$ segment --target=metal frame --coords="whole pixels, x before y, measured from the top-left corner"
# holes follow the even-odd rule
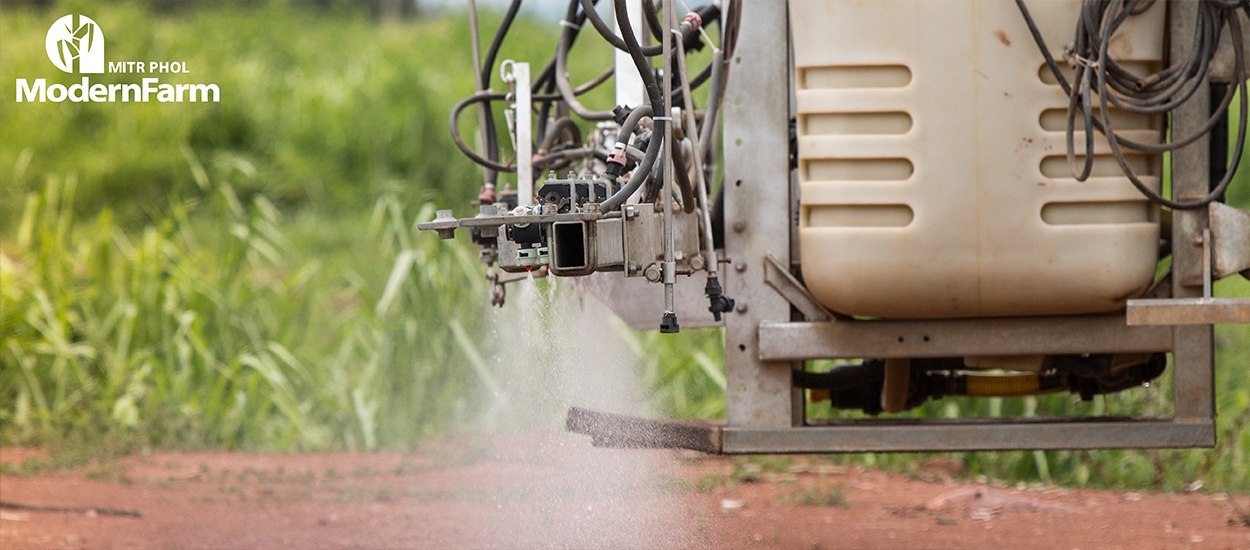
[[[743,1],[743,22],[732,67],[750,67],[751,71],[735,71],[727,89],[724,108],[726,253],[733,267],[725,272],[727,294],[738,302],[735,311],[726,317],[727,419],[726,423],[655,421],[570,410],[568,429],[594,436],[596,444],[614,446],[679,447],[729,454],[1211,447],[1215,445],[1214,348],[1212,320],[1243,318],[1247,306],[1243,299],[1213,307],[1210,302],[1211,232],[1208,210],[1173,211],[1173,260],[1170,299],[1134,301],[1123,314],[995,319],[863,321],[836,318],[811,300],[793,277],[786,277],[785,266],[796,266],[797,192],[789,165],[789,127],[792,99],[786,0]],[[1081,417],[1045,418],[884,419],[806,422],[802,390],[792,388],[792,373],[806,359],[949,357],[985,355],[1023,355],[1170,351],[1173,361],[1174,414],[1170,417],[1135,418]],[[1184,202],[1199,199],[1209,191],[1209,139],[1204,137],[1172,154],[1173,195]],[[1197,18],[1198,2],[1169,1],[1170,58],[1184,59]],[[1193,99],[1171,114],[1174,134],[1188,135],[1209,116],[1209,94],[1205,83]],[[803,322],[800,312],[817,321]]]
[[[789,58],[788,23],[785,0],[745,1],[738,53],[732,63],[753,69],[735,72],[728,90],[725,109],[726,183],[726,250],[733,263],[728,294],[739,300],[739,310],[726,319],[727,425],[723,428],[722,453],[1047,449],[1211,446],[1215,443],[1213,333],[1211,325],[1167,326],[1128,326],[1125,315],[917,321],[853,321],[793,322],[791,304],[764,280],[770,254],[779,265],[789,265],[794,214],[788,157],[789,105],[780,99],[790,97]],[[820,358],[877,358],[1015,354],[1141,352],[1170,351],[1174,358],[1175,412],[1173,418],[1125,419],[1058,418],[1054,419],[863,420],[816,426],[806,425],[801,394],[791,388],[790,373],[802,360]],[[1202,232],[1207,226],[1206,211],[1174,213],[1174,298],[1202,298]],[[1208,192],[1208,141],[1204,138],[1173,154],[1173,189],[1177,197],[1189,201]],[[1195,24],[1198,5],[1194,2],[1170,2],[1171,58],[1182,58],[1191,41],[1179,39]],[[1173,113],[1174,133],[1187,134],[1209,115],[1208,94],[1200,89],[1195,100]]]

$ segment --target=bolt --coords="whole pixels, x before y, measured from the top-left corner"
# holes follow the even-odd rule
[[[627,206],[625,210],[625,216],[627,220],[632,220],[638,217],[638,213],[635,207],[631,206]]]
[[[746,223],[740,220],[733,223],[733,231],[740,233],[746,230]]]
[[[695,255],[689,259],[690,265],[693,270],[701,270],[705,267],[705,263],[704,258],[700,255]]]
[[[644,272],[644,275],[647,280],[651,282],[659,282],[662,277],[662,272],[659,266],[653,263],[646,268]]]
[[[745,272],[747,268],[747,265],[742,261],[737,261],[734,266],[736,271],[741,272]]]
[[[747,312],[748,308],[747,304],[740,301],[735,306],[735,312],[742,314]]]
[[[627,270],[629,274],[637,273],[640,269],[638,262],[630,261],[627,266]]]

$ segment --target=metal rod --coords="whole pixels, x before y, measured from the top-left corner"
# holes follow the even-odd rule
[[[665,144],[661,149],[662,154],[664,201],[663,213],[664,223],[664,248],[663,279],[665,298],[665,315],[675,313],[674,296],[675,272],[674,251],[675,247],[674,218],[672,204],[673,180],[672,149],[670,145],[673,134],[673,125],[671,120],[666,126]],[[672,106],[671,71],[672,45],[671,32],[664,32],[662,41],[663,67],[661,84],[663,88],[663,106],[654,114],[671,119]],[[675,12],[673,1],[665,1],[664,24],[670,31],[674,28]]]
[[[722,50],[716,47],[713,51],[711,77],[708,84],[709,88],[705,110],[704,125],[699,134],[699,142],[708,168],[704,174],[704,180],[710,179],[715,169],[716,148],[713,142],[713,136],[718,124],[719,109],[724,89],[723,84],[723,73],[724,63]]]
[[[479,25],[476,4],[476,0],[468,0],[468,5],[473,65],[476,88],[478,92],[486,91],[484,75],[481,65],[482,61],[480,47]],[[488,102],[480,102],[478,112],[479,148],[484,147],[487,137],[487,118],[489,114]],[[483,167],[484,185],[492,191],[495,185],[492,183],[494,172],[490,167]]]
[[[1203,298],[1208,299],[1212,297],[1212,244],[1211,229],[1208,227],[1203,229],[1202,238],[1202,257],[1203,265],[1202,269],[1203,275]]]
[[[692,157],[699,200],[702,210],[703,237],[705,246],[706,269],[709,277],[716,277],[717,273],[718,261],[715,249],[711,224],[709,196],[708,188],[702,164],[702,142],[698,141],[698,127],[695,120],[693,98],[686,69],[684,45],[681,40],[676,40],[678,51],[677,59],[683,96],[686,103],[685,115],[686,123],[686,134],[691,140]],[[705,118],[704,125],[712,124],[711,120]]]

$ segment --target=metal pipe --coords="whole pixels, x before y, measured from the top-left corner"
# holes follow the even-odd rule
[[[723,83],[724,67],[723,51],[716,48],[713,52],[712,65],[712,71],[709,83],[708,99],[705,108],[704,125],[699,134],[699,142],[703,149],[704,157],[709,160],[709,167],[714,169],[714,164],[710,164],[716,152],[713,140],[715,129],[718,123],[717,119],[724,89]],[[712,174],[709,169],[704,176],[705,180]]]
[[[715,250],[711,222],[709,196],[702,160],[702,143],[696,135],[698,128],[696,124],[694,113],[694,102],[686,69],[684,43],[680,38],[680,31],[673,30],[678,34],[677,46],[678,50],[677,61],[683,95],[686,103],[685,116],[687,128],[686,134],[692,141],[692,158],[695,168],[695,185],[702,211],[704,250],[706,267],[709,278],[717,276],[718,261]],[[705,125],[710,124],[712,120],[705,119]]]
[[[675,315],[674,295],[675,273],[674,251],[675,247],[674,215],[670,197],[673,191],[673,178],[672,147],[663,147],[661,152],[663,156],[662,172],[665,203],[663,207],[664,231],[664,250],[663,277],[665,304],[665,318]],[[673,134],[671,121],[672,105],[671,70],[672,42],[672,31],[675,27],[675,4],[671,0],[665,3],[664,23],[669,31],[663,34],[662,55],[664,60],[662,76],[663,104],[661,113],[670,123],[665,125],[666,139],[670,144]]]

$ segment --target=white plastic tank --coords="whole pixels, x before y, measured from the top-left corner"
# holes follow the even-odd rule
[[[811,292],[829,308],[846,314],[892,318],[937,318],[1094,313],[1117,310],[1146,289],[1156,270],[1160,211],[1133,187],[1111,156],[1104,137],[1098,135],[1093,174],[1084,183],[1073,179],[1065,155],[1066,96],[1055,82],[1014,2],[966,0],[791,0],[790,5],[795,73],[801,208],[800,230],[802,273]],[[1132,17],[1110,44],[1110,54],[1136,71],[1157,70],[1163,60],[1165,7],[1161,1],[1144,14]],[[1080,0],[1028,0],[1028,5],[1056,59],[1071,74],[1061,50],[1073,41]],[[1162,135],[1162,118],[1111,113],[1126,139],[1158,142]],[[1157,189],[1161,168],[1158,156],[1128,156],[1141,178]],[[1085,139],[1077,132],[1078,154]]]

